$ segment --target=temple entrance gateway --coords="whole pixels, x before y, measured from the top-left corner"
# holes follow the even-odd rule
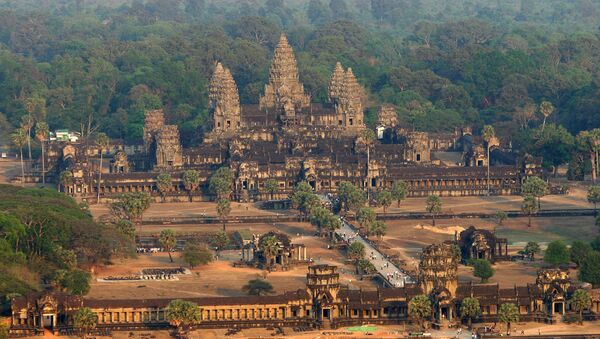
[[[41,323],[43,328],[51,329],[55,326],[56,322],[55,323],[56,316],[53,314],[43,314],[42,317],[42,323]]]

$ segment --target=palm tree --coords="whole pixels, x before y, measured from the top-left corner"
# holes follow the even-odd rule
[[[491,141],[495,138],[495,133],[494,128],[490,125],[485,125],[482,132],[482,135],[486,143],[487,157],[487,194],[489,197],[490,191],[490,165],[491,161],[490,156],[490,145]]]
[[[97,203],[100,203],[100,192],[101,178],[103,163],[103,152],[104,148],[108,147],[109,141],[109,140],[108,136],[104,133],[98,133],[96,137],[96,144],[98,145],[100,153],[100,163],[98,173],[97,195]]]
[[[463,299],[460,305],[460,312],[461,318],[468,320],[468,326],[470,330],[472,325],[472,320],[476,318],[481,315],[481,311],[480,304],[478,299],[473,297],[467,297]]]
[[[175,234],[172,230],[168,229],[164,229],[160,232],[159,241],[160,243],[163,247],[168,253],[170,261],[170,262],[174,262],[173,261],[171,253],[172,249],[176,246],[177,240]]]
[[[587,291],[582,289],[578,289],[573,293],[571,301],[572,309],[578,312],[579,318],[579,323],[582,324],[583,320],[582,314],[584,310],[591,307],[592,300],[590,296]]]
[[[98,317],[90,308],[86,307],[82,307],[74,314],[74,326],[83,332],[83,338],[85,339],[89,332],[97,326]]]
[[[544,117],[541,131],[543,132],[545,127],[547,117],[554,111],[554,107],[551,103],[547,101],[543,101],[540,105],[540,111]]]
[[[41,156],[42,168],[42,183],[45,184],[45,143],[48,137],[49,133],[49,128],[48,126],[45,122],[41,121],[36,124],[36,132],[35,130],[37,140],[40,142],[41,148],[42,158]]]
[[[186,190],[188,191],[189,195],[189,201],[192,202],[192,192],[196,190],[198,188],[200,180],[198,172],[195,170],[188,170],[183,173],[183,183]]]
[[[156,185],[158,190],[161,195],[161,201],[164,202],[166,193],[170,191],[172,187],[172,180],[171,175],[167,172],[162,172],[157,176],[156,181]]]
[[[431,301],[427,295],[418,295],[411,299],[408,305],[408,312],[409,316],[415,319],[418,323],[421,328],[424,329],[424,321],[431,316],[432,312],[432,305]]]
[[[498,319],[499,321],[507,324],[507,336],[510,332],[511,323],[519,321],[519,311],[516,305],[511,303],[506,303],[501,305],[498,314]]]
[[[278,254],[279,250],[279,244],[277,238],[273,235],[263,237],[259,243],[259,249],[263,252],[263,256],[264,256],[267,262],[269,269],[272,267],[272,259]]]
[[[223,231],[226,231],[226,224],[227,218],[231,212],[231,205],[229,200],[227,199],[219,199],[217,203],[217,213],[223,224]]]
[[[528,217],[528,227],[531,227],[531,216],[537,212],[538,212],[538,204],[533,196],[529,195],[527,195],[526,197],[525,195],[521,208],[524,214],[525,213]]]
[[[21,174],[22,174],[21,178],[22,186],[24,186],[25,182],[24,170],[23,147],[28,141],[28,136],[23,128],[19,128],[11,135],[12,139],[12,143],[16,146],[15,147],[19,148],[20,152]]]
[[[174,299],[168,305],[166,311],[166,318],[172,325],[176,327],[178,332],[184,337],[186,337],[191,326],[197,323],[201,320],[201,311],[195,303],[178,299]]]
[[[34,120],[31,114],[28,114],[21,117],[21,127],[26,133],[28,137],[27,139],[28,151],[29,161],[33,160],[32,159],[31,148],[30,138],[31,134],[31,128],[32,130],[34,124]]]

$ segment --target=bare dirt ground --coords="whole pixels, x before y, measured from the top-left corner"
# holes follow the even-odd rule
[[[21,174],[20,161],[13,159],[0,159],[0,183],[10,183],[10,180],[15,176]]]
[[[216,296],[237,296],[244,295],[240,288],[249,280],[263,277],[264,271],[253,268],[234,268],[232,262],[241,259],[241,253],[237,251],[224,251],[220,256],[220,260],[205,266],[198,267],[192,270],[193,274],[180,276],[180,281],[109,282],[93,282],[91,290],[88,296],[92,298],[112,299],[129,298],[135,299],[152,298],[166,298]],[[339,250],[327,249],[327,243],[326,239],[310,236],[305,228],[292,225],[280,225],[284,227],[291,227],[295,232],[291,238],[294,243],[301,243],[307,246],[307,254],[317,263],[337,265],[341,274],[340,281],[352,288],[376,288],[375,283],[370,281],[359,281],[354,272],[353,266],[345,263],[345,257]],[[174,263],[170,263],[166,253],[157,254],[141,254],[136,258],[115,261],[114,265],[98,268],[94,271],[94,277],[99,278],[114,275],[123,275],[138,274],[141,268],[179,267],[185,265],[177,253],[174,256]],[[305,279],[307,271],[306,265],[300,265],[288,271],[267,273],[267,279],[274,287],[277,293],[305,288]],[[294,234],[301,233],[299,237]]]
[[[441,197],[442,205],[444,213],[456,213],[473,212],[492,213],[499,210],[510,211],[520,211],[523,197],[516,195],[514,196],[498,196],[450,197]],[[570,209],[593,208],[593,205],[587,202],[587,188],[579,184],[573,184],[568,195],[551,195],[541,198],[542,209]],[[395,201],[387,210],[387,212],[425,212],[426,202],[426,198],[408,198],[402,202],[399,209]],[[383,214],[383,209],[378,207],[377,211]]]

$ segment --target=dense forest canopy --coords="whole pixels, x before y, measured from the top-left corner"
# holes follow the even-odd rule
[[[267,81],[271,53],[280,33],[286,33],[296,52],[302,82],[315,103],[326,101],[327,82],[336,60],[352,68],[369,94],[368,123],[374,124],[376,107],[384,102],[396,105],[401,121],[426,131],[449,131],[468,124],[480,129],[483,124],[493,124],[501,134],[523,141],[528,136],[518,135],[520,128],[539,126],[542,117],[538,108],[541,102],[550,101],[556,109],[548,118],[548,123],[565,126],[567,135],[600,126],[600,98],[599,94],[600,44],[598,36],[600,1],[583,0],[270,0],[101,0],[0,0],[0,130],[8,132],[21,124],[22,117],[30,112],[38,121],[46,120],[51,128],[68,128],[84,132],[96,129],[112,137],[135,141],[141,140],[144,109],[165,107],[169,122],[179,125],[185,147],[199,142],[210,118],[207,109],[207,84],[216,60],[230,68],[237,82],[243,103],[256,103]]]

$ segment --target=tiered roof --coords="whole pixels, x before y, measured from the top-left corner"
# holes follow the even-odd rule
[[[218,115],[239,115],[241,110],[240,107],[240,100],[237,86],[233,77],[229,69],[225,67],[220,63],[217,63],[209,87],[209,97],[211,105]]]
[[[310,99],[304,92],[304,88],[299,79],[295,56],[292,48],[289,44],[287,38],[282,34],[275,50],[269,76],[269,83],[265,88],[265,94],[260,99],[260,106],[270,108],[274,107],[278,109],[282,109],[286,103],[291,102],[295,108],[300,108],[307,107],[310,103]]]

